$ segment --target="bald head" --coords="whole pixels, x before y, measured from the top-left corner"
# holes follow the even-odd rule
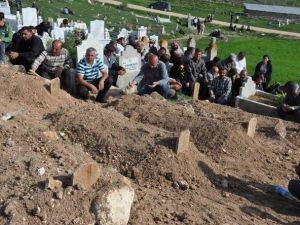
[[[219,74],[219,68],[217,66],[213,66],[212,69],[212,74],[215,74],[213,75],[218,74]]]
[[[156,68],[158,65],[159,60],[157,55],[151,54],[149,54],[149,56],[148,61],[151,68]]]
[[[54,40],[52,43],[52,53],[55,55],[60,55],[62,47],[62,42],[59,40]]]

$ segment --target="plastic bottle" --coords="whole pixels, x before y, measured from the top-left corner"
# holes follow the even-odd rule
[[[289,199],[293,199],[294,198],[292,194],[286,189],[280,186],[276,186],[275,188],[275,192],[279,195]]]

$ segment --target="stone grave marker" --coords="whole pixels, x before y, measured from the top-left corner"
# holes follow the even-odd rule
[[[199,93],[200,89],[200,84],[201,83],[195,82],[193,94],[193,96],[192,100],[194,101],[198,100]]]
[[[117,36],[117,38],[123,37],[127,40],[128,37],[130,32],[126,29],[124,28],[123,27]]]
[[[217,40],[216,37],[212,37],[210,43],[208,47],[208,49],[206,53],[206,60],[209,61],[213,60],[215,56],[216,58],[217,54],[217,43],[216,45]]]
[[[286,127],[283,121],[281,120],[279,120],[276,124],[274,128],[275,131],[280,137],[285,138],[286,136]]]
[[[51,80],[50,83],[50,87],[49,85],[50,89],[50,94],[53,95],[58,95],[60,90],[60,80],[57,76],[57,78]]]
[[[251,77],[248,77],[247,82],[246,81],[240,89],[239,92],[239,96],[245,98],[249,98],[251,96],[255,95],[256,91],[256,86],[254,82],[253,82]]]
[[[137,34],[139,41],[142,37],[147,36],[147,27],[141,26],[143,27],[139,27],[138,30],[138,36]]]
[[[94,21],[90,21],[90,34],[91,34],[97,39],[102,40],[106,38],[104,38],[105,28],[105,22],[102,20],[92,20]]]
[[[141,55],[139,54],[138,53],[136,49],[129,45],[127,45],[119,58],[119,65],[125,68],[127,73],[122,76],[119,76],[117,81],[117,85],[120,89],[125,90],[129,82],[133,80],[139,72],[141,67]]]
[[[102,44],[101,44],[99,40],[95,39],[92,35],[89,35],[87,39],[82,41],[82,44],[76,47],[77,49],[77,62],[78,62],[85,56],[86,52],[87,49],[91,47],[95,48],[97,51],[98,56],[102,61],[103,59],[103,52],[104,48]]]
[[[38,24],[38,19],[37,12],[36,8],[26,7],[28,8],[22,8],[22,16],[23,26],[37,26]]]
[[[191,47],[196,48],[196,41],[194,37],[190,37],[187,42],[187,47]]]
[[[96,183],[100,176],[100,168],[98,164],[94,162],[90,162],[90,163],[83,164],[78,167],[73,174],[72,181],[72,185],[75,186],[75,185],[79,188],[85,190],[89,189],[92,185]]]
[[[4,0],[6,1],[0,1],[0,12],[3,12],[5,16],[6,19],[6,15],[10,15],[11,13],[11,11],[8,0]]]
[[[256,130],[257,122],[257,118],[251,118],[248,123],[247,130],[247,135],[252,138],[254,138]]]
[[[188,129],[180,132],[176,147],[176,151],[175,149],[176,154],[179,154],[183,152],[187,152],[189,150],[190,136],[190,130]]]
[[[18,23],[17,16],[15,15],[5,15],[5,20],[10,24],[13,31],[17,31],[18,29]]]

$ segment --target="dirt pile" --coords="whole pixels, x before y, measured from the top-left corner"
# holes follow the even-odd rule
[[[0,113],[25,109],[19,114],[9,121],[0,121],[0,188],[0,224],[95,224],[95,216],[91,209],[94,200],[106,184],[98,181],[91,190],[85,191],[66,185],[59,194],[52,190],[43,188],[48,177],[63,177],[67,179],[81,163],[94,160],[106,168],[112,168],[130,179],[136,194],[132,208],[129,224],[254,224],[297,224],[300,208],[295,201],[288,201],[279,197],[274,193],[272,185],[286,185],[288,179],[294,177],[293,168],[299,160],[299,141],[300,125],[284,122],[287,127],[287,139],[281,138],[272,131],[278,119],[258,116],[258,129],[254,139],[247,137],[243,124],[254,115],[235,109],[202,102],[191,104],[186,102],[176,104],[133,95],[124,97],[116,102],[105,105],[77,100],[62,91],[59,96],[51,96],[45,87],[45,80],[7,70],[0,72],[0,87],[3,91],[0,95]],[[179,131],[188,128],[191,132],[190,151],[177,155],[174,151]]]

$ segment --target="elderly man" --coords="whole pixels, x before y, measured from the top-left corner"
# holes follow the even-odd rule
[[[146,64],[148,60],[148,51],[145,47],[145,43],[142,41],[137,41],[135,45],[136,48],[138,53],[140,53],[141,57],[141,59],[142,65]]]
[[[34,61],[44,50],[44,46],[41,39],[38,36],[34,35],[33,29],[30,27],[23,27],[21,30],[22,37],[15,46],[12,50],[9,55],[10,57],[11,63],[15,65],[23,65],[27,72],[31,67],[31,66]]]
[[[2,64],[6,62],[5,50],[7,46],[12,40],[12,29],[10,25],[5,20],[4,13],[2,12],[0,12],[0,64]]]
[[[229,103],[231,91],[232,83],[231,79],[228,77],[227,76],[228,70],[224,67],[220,69],[220,71],[219,76],[215,78],[212,82],[210,89],[210,98],[209,100],[218,104],[226,105]]]
[[[78,65],[77,72],[79,87],[79,96],[83,99],[88,99],[90,92],[97,95],[95,100],[102,103],[106,103],[105,96],[111,85],[110,79],[108,79],[108,72],[107,68],[100,59],[96,57],[97,53],[95,49],[91,47],[86,50],[86,54],[84,58],[80,60]]]
[[[174,90],[170,89],[170,82],[174,82],[174,79],[169,78],[166,66],[163,62],[159,61],[158,56],[157,56],[153,54],[149,54],[148,64],[143,65],[139,73],[131,83],[130,81],[130,86],[139,84],[138,92],[140,95],[151,94],[151,93],[156,91],[157,92],[166,98],[169,98],[174,96],[176,92]]]

